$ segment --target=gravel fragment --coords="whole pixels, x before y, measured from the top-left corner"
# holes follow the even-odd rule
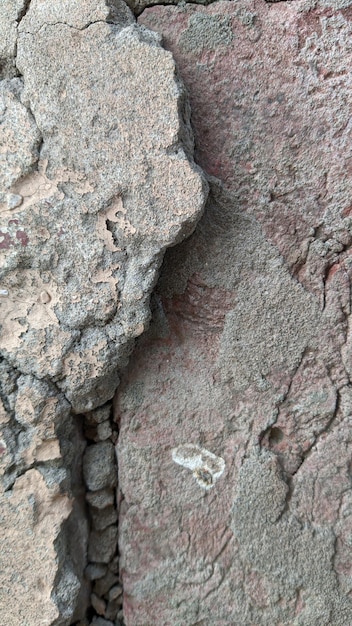
[[[105,616],[109,619],[115,619],[117,615],[117,613],[121,610],[122,604],[122,598],[119,598],[108,603],[105,610]]]
[[[97,491],[104,488],[115,486],[117,482],[116,461],[114,447],[111,442],[101,442],[87,447],[83,460],[83,473],[85,482],[89,490],[93,491]]]
[[[113,572],[108,572],[105,576],[97,581],[96,582],[93,589],[94,593],[99,596],[106,596],[111,588],[115,586],[119,582],[119,578],[112,573]]]
[[[114,505],[114,493],[112,489],[104,489],[94,492],[86,492],[86,500],[90,506],[99,509],[103,509],[110,506]]]
[[[105,618],[99,617],[94,617],[91,623],[91,626],[114,626],[114,624],[112,621],[104,619]]]
[[[85,569],[85,577],[89,580],[93,581],[102,578],[107,572],[107,566],[106,564],[96,563],[90,563]]]
[[[103,599],[96,595],[96,594],[92,593],[90,597],[91,600],[91,604],[94,609],[98,614],[99,615],[103,616],[105,615],[106,607],[106,603]]]
[[[109,602],[110,602],[119,598],[122,596],[122,589],[121,585],[115,585],[115,586],[111,588],[108,594],[108,598]]]
[[[111,411],[111,404],[107,404],[92,411],[85,413],[84,417],[87,423],[92,425],[101,423],[110,419]]]
[[[92,509],[91,512],[92,524],[94,529],[100,531],[98,530],[103,530],[109,526],[114,525],[117,521],[117,510],[113,507],[106,507],[105,509],[99,510]]]
[[[104,441],[110,438],[112,434],[112,429],[109,420],[103,422],[97,426],[97,437],[98,441]]]
[[[89,540],[88,553],[88,559],[93,562],[108,563],[113,557],[115,553],[117,544],[117,526],[111,526],[101,532],[95,531],[91,532]]]

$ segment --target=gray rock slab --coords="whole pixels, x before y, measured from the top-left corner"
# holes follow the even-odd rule
[[[112,526],[102,531],[93,531],[90,535],[88,549],[88,559],[91,561],[108,564],[115,554],[117,543],[117,526]]]
[[[88,489],[91,491],[98,491],[102,489],[114,487],[117,482],[117,470],[114,446],[111,442],[100,442],[91,445],[86,448],[83,459],[83,476]]]

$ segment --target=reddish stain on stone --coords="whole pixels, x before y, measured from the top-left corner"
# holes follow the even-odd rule
[[[330,6],[299,13],[293,4],[278,4],[275,8],[258,0],[245,4],[221,2],[221,15],[230,18],[234,37],[227,45],[209,49],[205,30],[202,47],[189,49],[182,44],[195,11],[190,5],[183,11],[178,12],[172,7],[157,6],[146,9],[138,19],[140,23],[162,34],[165,46],[174,54],[181,75],[189,91],[196,142],[196,161],[210,174],[220,178],[226,188],[234,193],[243,211],[250,211],[261,222],[265,235],[279,250],[293,275],[310,291],[318,296],[322,290],[326,267],[315,259],[303,277],[300,273],[309,239],[326,214],[335,204],[333,200],[339,188],[347,190],[340,195],[341,217],[350,216],[352,209],[348,201],[351,176],[344,146],[350,145],[347,114],[342,118],[339,111],[347,110],[339,96],[333,100],[331,93],[342,94],[346,79],[346,59],[336,62],[331,52],[341,39],[339,32],[347,32],[351,14],[351,7],[339,10],[339,27],[336,21],[336,11]],[[215,4],[205,8],[197,8],[197,12],[209,18],[219,13],[219,6]],[[248,10],[255,18],[249,27],[245,17]],[[350,90],[346,88],[347,99],[350,103]],[[316,110],[318,99],[320,103],[318,116]]]
[[[8,233],[1,231],[0,232],[0,249],[4,249],[6,250],[13,246],[14,244],[11,237]]]
[[[19,231],[16,232],[16,239],[18,239],[21,243],[22,247],[26,247],[28,245],[29,239],[27,235],[24,231],[19,230]]]
[[[10,221],[9,219],[8,225],[14,224],[18,224],[19,222],[19,220],[17,219],[11,219]]]
[[[343,210],[342,215],[343,217],[347,217],[351,215],[352,213],[352,205],[347,207]]]
[[[327,278],[327,281],[331,280],[335,274],[341,270],[342,268],[342,267],[341,263],[335,263],[329,270]]]

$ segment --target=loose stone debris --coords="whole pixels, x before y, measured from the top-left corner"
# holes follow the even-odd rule
[[[92,585],[90,599],[90,612],[95,611],[95,616],[89,621],[79,622],[80,626],[91,624],[91,626],[122,626],[124,622],[122,609],[123,593],[119,575],[119,563],[117,543],[118,521],[118,507],[116,499],[117,473],[117,464],[114,444],[117,438],[116,425],[112,425],[112,406],[110,402],[103,406],[84,415],[84,434],[87,440],[88,444],[83,457],[83,474],[87,490],[86,498],[90,523],[90,533],[88,543],[88,564],[85,570],[85,575]]]

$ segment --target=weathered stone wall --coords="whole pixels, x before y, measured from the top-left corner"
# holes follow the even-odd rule
[[[150,330],[141,338],[117,397],[116,416],[121,426],[118,448],[121,497],[120,532],[121,566],[127,624],[263,626],[342,626],[352,623],[352,572],[350,555],[352,538],[350,336],[351,232],[351,75],[351,9],[324,3],[284,2],[273,5],[257,0],[233,2],[217,2],[209,6],[161,6],[145,9],[138,22],[162,34],[165,47],[172,51],[190,94],[197,160],[210,177],[211,192],[204,216],[190,239],[168,253],[154,298],[154,317]]]
[[[273,3],[251,0],[183,3],[136,0],[3,0],[0,6],[0,431],[0,613],[7,626],[230,626],[348,626],[352,623],[351,360],[351,122],[351,11],[348,0],[299,0]]]
[[[188,102],[171,54],[161,47],[159,36],[136,24],[133,13],[122,0],[66,0],[57,4],[47,0],[3,1],[0,8],[0,73],[0,160],[0,238],[1,260],[0,276],[1,424],[1,489],[0,612],[8,626],[66,625],[92,618],[94,612],[119,621],[121,604],[116,555],[117,529],[116,487],[117,473],[113,432],[104,405],[112,398],[133,346],[133,339],[144,331],[149,321],[149,300],[166,247],[189,236],[205,205],[207,181],[192,160],[193,143]],[[98,498],[106,490],[110,505]]]

